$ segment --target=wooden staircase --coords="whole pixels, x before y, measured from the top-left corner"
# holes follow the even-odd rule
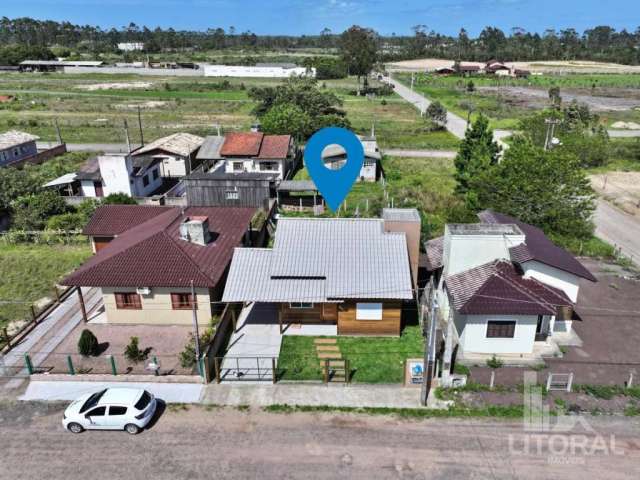
[[[347,359],[343,359],[339,347],[335,338],[327,338],[325,339],[315,339],[314,342],[320,366],[323,370],[324,383],[334,382],[349,383],[349,363]]]

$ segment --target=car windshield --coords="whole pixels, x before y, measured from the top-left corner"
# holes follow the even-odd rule
[[[79,413],[83,413],[89,409],[95,406],[106,391],[106,389],[101,391],[100,391],[93,394],[88,398],[82,406],[79,411]]]
[[[136,410],[144,410],[148,405],[151,399],[151,397],[149,393],[145,390],[135,405]]]

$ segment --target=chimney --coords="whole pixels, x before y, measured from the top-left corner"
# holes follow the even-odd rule
[[[208,218],[203,216],[193,216],[185,219],[180,226],[180,238],[191,243],[203,246],[207,245],[211,238],[209,230]]]
[[[382,215],[384,222],[384,228],[385,232],[405,232],[413,284],[414,288],[417,288],[418,267],[420,252],[421,226],[421,219],[417,210],[412,208],[407,209],[399,208],[384,208]]]

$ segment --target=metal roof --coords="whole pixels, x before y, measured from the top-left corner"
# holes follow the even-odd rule
[[[382,218],[387,221],[412,222],[421,222],[420,216],[416,208],[383,208]]]
[[[225,136],[206,136],[196,156],[197,159],[204,160],[215,160],[224,158],[220,154],[220,150],[224,141]]]
[[[286,181],[281,181],[277,189],[280,191],[295,191],[300,192],[309,191],[313,191],[317,192],[318,190],[315,184],[312,180],[284,180]]]
[[[320,302],[347,298],[366,299],[413,299],[411,278],[405,233],[385,232],[383,219],[282,218],[278,221],[273,248],[256,254],[246,254],[236,248],[222,301],[309,301]]]
[[[70,184],[76,180],[77,173],[69,173],[61,176],[43,185],[43,187],[51,187]]]
[[[11,130],[4,133],[0,134],[0,149],[4,149],[9,148],[23,144],[29,142],[38,140],[40,137],[23,132],[15,130]]]
[[[174,134],[158,139],[140,148],[131,154],[132,156],[136,156],[156,150],[160,150],[182,156],[185,156],[189,155],[200,147],[204,141],[202,137],[188,133],[179,132]]]

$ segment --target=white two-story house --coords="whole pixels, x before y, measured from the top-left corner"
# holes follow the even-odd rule
[[[296,150],[293,138],[289,135],[266,135],[261,132],[235,132],[226,134],[218,154],[224,163],[225,173],[266,173],[275,174],[278,180],[284,179],[294,163],[296,155]]]

